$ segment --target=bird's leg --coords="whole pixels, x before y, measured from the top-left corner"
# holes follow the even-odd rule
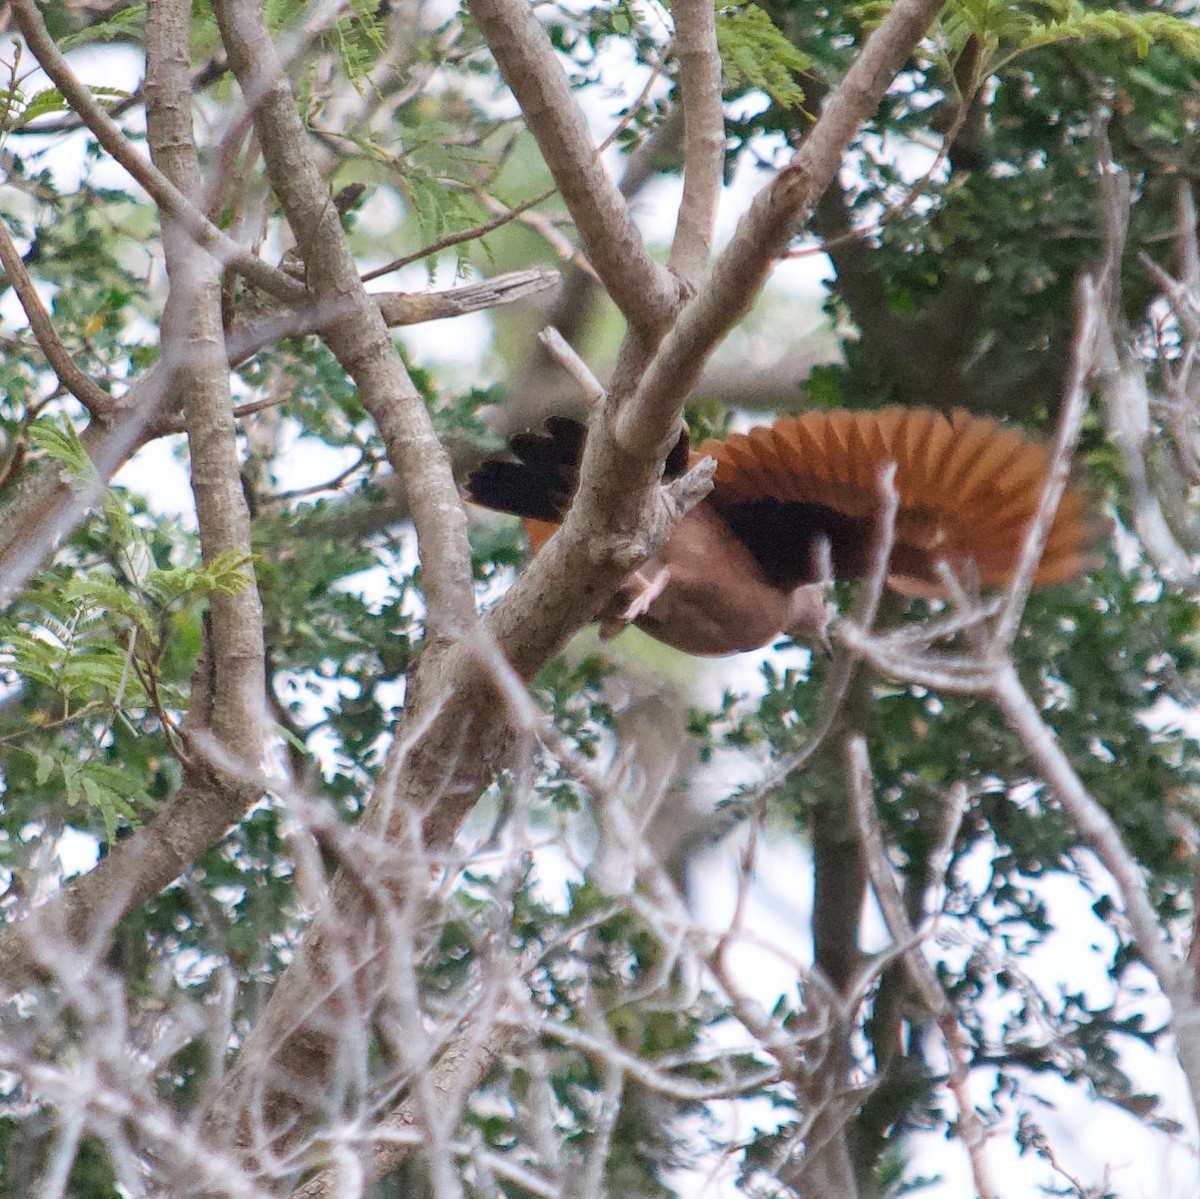
[[[629,575],[614,599],[614,603],[619,603],[622,597],[632,592],[633,596],[624,608],[615,613],[603,613],[600,620],[600,634],[603,639],[610,639],[647,612],[651,605],[662,593],[670,579],[670,568],[660,565],[653,575],[648,577],[643,566]]]

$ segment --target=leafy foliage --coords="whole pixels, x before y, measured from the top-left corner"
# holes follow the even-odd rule
[[[0,358],[1,504],[46,470],[93,507],[0,619],[0,902],[6,915],[61,878],[53,853],[77,829],[104,855],[175,790],[189,750],[181,733],[210,598],[255,583],[262,592],[273,742],[269,769],[289,778],[174,883],[123,921],[102,968],[122,976],[119,1019],[145,1089],[190,1120],[231,1040],[241,1044],[334,872],[365,889],[361,936],[372,934],[370,837],[352,840],[424,639],[423,579],[378,433],[337,361],[315,338],[278,341],[236,368],[236,398],[272,401],[240,426],[244,486],[254,517],[254,553],[202,562],[193,530],[163,512],[153,473],[100,493],[76,410],[18,321]],[[405,916],[412,939],[398,967],[418,1010],[384,1012],[362,1035],[361,1072],[329,1101],[339,1127],[361,1127],[408,1083],[416,1033],[466,1027],[497,961],[510,968],[528,1017],[474,1091],[452,1149],[466,1194],[530,1193],[519,1181],[477,1174],[486,1151],[533,1171],[551,1143],[571,1176],[597,1151],[610,1194],[688,1194],[681,1170],[727,1160],[749,1192],[786,1194],[782,1168],[804,1130],[805,1106],[762,1040],[734,1037],[751,1019],[715,980],[730,922],[663,924],[648,901],[678,882],[694,905],[722,884],[697,850],[727,833],[812,846],[835,826],[847,866],[854,854],[836,745],[770,795],[764,829],[757,778],[805,745],[821,718],[825,660],[788,654],[709,703],[679,659],[648,658],[631,637],[615,646],[582,643],[544,669],[530,689],[571,761],[528,734],[461,843],[419,864],[439,900]],[[835,261],[827,308],[845,334],[843,359],[808,376],[808,401],[826,405],[905,401],[969,407],[1044,428],[1054,416],[1068,355],[1073,281],[1099,248],[1093,116],[1105,104],[1114,156],[1137,190],[1122,303],[1136,321],[1154,290],[1135,254],[1174,235],[1178,181],[1196,182],[1197,31],[1190,12],[1138,2],[1113,10],[1067,0],[1005,5],[955,0],[863,136],[808,233]],[[880,819],[915,913],[943,911],[927,950],[963,1027],[985,1116],[1020,1129],[1020,1148],[1049,1152],[1036,1118],[1047,1079],[1176,1134],[1129,1060],[1131,1047],[1171,1051],[1111,888],[1011,733],[986,703],[862,677],[846,718],[869,739]],[[345,218],[367,269],[397,257],[438,261],[431,244],[474,230],[548,181],[526,135],[493,106],[494,71],[471,21],[356,0],[297,50],[293,81],[332,184],[366,182],[368,203]],[[1195,596],[1127,556],[1031,603],[1017,647],[1021,675],[1087,785],[1117,820],[1165,929],[1181,928],[1192,907],[1197,744],[1177,727],[1197,688]],[[14,60],[0,102],[10,187],[2,212],[73,356],[97,383],[119,395],[158,355],[161,270],[157,215],[84,152],[77,182],[63,183],[35,131],[71,114],[54,89],[30,92]],[[720,9],[717,26],[730,111],[729,173],[744,157],[771,166],[801,138],[877,14],[871,5],[764,0]],[[885,962],[848,1019],[846,1076],[874,1083],[854,1096],[853,1161],[864,1196],[917,1191],[930,1159],[909,1160],[918,1132],[955,1132],[941,1051],[896,962]],[[595,101],[621,155],[646,144],[674,93],[670,78],[638,99],[606,93],[614,49],[625,72],[657,71],[670,26],[650,4],[540,6],[538,10],[574,86]],[[480,414],[523,369],[533,322],[522,312],[508,341],[469,325],[470,367],[438,365],[425,329],[406,336],[406,360],[445,442],[465,460],[498,444]],[[86,1019],[49,989],[5,1032],[42,1062],[90,1060]],[[24,1120],[22,1081],[1,1074],[0,1178],[36,1177],[56,1148],[48,1125]],[[545,260],[552,204],[532,230],[507,228],[453,247],[456,271]],[[473,572],[490,600],[523,558],[515,525],[482,521],[473,528]],[[142,8],[48,12],[69,46],[141,39]],[[254,195],[252,154],[237,161],[221,222],[280,233],[271,204]],[[762,1005],[780,1044],[810,1044],[814,994],[792,987]],[[73,1195],[117,1194],[120,1164],[87,1141],[67,1184]],[[638,756],[640,734],[668,741],[674,778],[654,812],[639,808],[651,755]],[[1089,987],[1045,969],[1066,937],[1087,943],[1104,985]],[[933,886],[949,794],[961,784],[968,800],[942,887]],[[1084,454],[1120,514],[1128,504],[1094,428]],[[628,860],[678,831],[685,847],[656,875]],[[690,710],[680,724],[638,716],[638,688]],[[938,146],[951,129],[957,138],[923,178],[894,148]],[[689,413],[697,441],[736,417],[708,400]],[[220,59],[211,12],[194,13],[197,62]],[[273,0],[271,28],[292,35],[310,6]],[[258,302],[230,282],[226,314],[236,326]],[[731,1094],[752,1102],[737,1145],[728,1136]],[[798,349],[767,301],[763,325],[782,349]],[[215,1047],[193,1032],[227,1012],[229,1035]],[[198,75],[205,102],[218,112],[229,82]],[[689,809],[715,790],[719,814],[688,828]],[[899,626],[929,611],[897,602],[884,618]],[[311,836],[295,832],[306,804],[322,813]],[[624,817],[638,834],[633,847],[616,836]],[[854,942],[851,957],[865,970],[873,953]],[[662,698],[668,672],[687,695]],[[677,172],[669,152],[652,169]]]
[[[812,67],[813,61],[794,46],[775,25],[766,11],[751,2],[721,11],[717,25],[717,39],[724,72],[731,89],[758,88],[776,104],[785,109],[799,108],[804,99],[804,92],[796,78]]]
[[[1097,40],[1121,42],[1131,45],[1139,57],[1145,57],[1153,46],[1170,47],[1193,59],[1200,54],[1200,31],[1187,15],[1154,10],[1128,11],[1113,8],[1099,9],[1077,0],[1041,0],[1032,4],[998,5],[986,0],[957,0],[948,7],[940,25],[952,51],[960,53],[969,37],[978,39],[984,49],[985,74],[1001,69],[1019,55],[1039,47]]]

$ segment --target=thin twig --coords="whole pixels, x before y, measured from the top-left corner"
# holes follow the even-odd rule
[[[839,720],[862,652],[861,646],[869,643],[870,632],[875,622],[885,586],[894,543],[900,500],[895,484],[896,463],[887,461],[879,470],[876,487],[878,505],[867,572],[858,595],[852,616],[844,621],[834,622],[833,633],[842,643],[824,686],[818,722],[803,747],[785,758],[773,773],[771,788],[780,785],[791,774],[804,767],[822,745]],[[862,640],[856,644],[848,635],[852,630],[862,635]]]
[[[947,158],[970,112],[970,104],[964,99],[952,125],[945,135],[934,160],[926,171],[905,191],[904,195],[887,206],[878,219],[867,225],[854,228],[838,236],[822,240],[817,244],[790,250],[783,256],[788,259],[798,259],[825,253],[851,243],[878,235],[889,222],[909,209],[932,185],[935,175]]]
[[[1086,409],[1090,385],[1100,367],[1099,346],[1104,284],[1085,274],[1081,279],[1077,290],[1079,313],[1067,386],[1062,402],[1056,433],[1036,512],[1023,540],[1019,557],[992,632],[990,650],[996,659],[1007,656],[1017,634],[1020,621],[1060,503],[1068,485],[1073,457]]]
[[[951,1063],[947,1083],[958,1106],[958,1127],[969,1156],[975,1188],[981,1199],[999,1199],[986,1153],[987,1133],[970,1098],[970,1047],[950,1001],[916,940],[887,851],[875,806],[870,764],[865,739],[856,734],[846,740],[845,755],[851,802],[869,876],[893,943],[912,944],[903,957],[909,977],[941,1031]]]
[[[480,239],[510,223],[524,213],[544,202],[556,194],[558,188],[552,187],[535,196],[508,207],[491,221],[473,228],[448,234],[418,250],[390,261],[384,265],[363,273],[361,277],[363,282],[369,282],[458,245]]]
[[[480,226],[450,234],[410,254],[394,260],[362,275],[363,282],[368,282],[457,245],[482,238],[525,214],[558,193],[558,187],[554,186],[533,197],[508,207],[487,191],[470,189],[481,201],[488,204],[497,214],[495,219]],[[603,153],[633,121],[641,105],[665,68],[666,51],[655,64],[638,98],[630,105],[626,114],[598,146],[598,152]],[[595,272],[584,257],[570,249],[563,257],[595,276]],[[449,185],[464,187],[460,180],[442,180]]]
[[[1087,791],[1059,742],[1022,685],[1012,662],[998,665],[989,693],[1022,741],[1084,842],[1092,849],[1113,878],[1122,897],[1133,940],[1140,956],[1155,976],[1165,995],[1176,1005],[1189,994],[1179,964],[1174,960],[1147,893],[1144,874],[1123,842],[1116,824],[1096,799]]]
[[[585,362],[555,328],[548,327],[539,333],[538,338],[547,352],[572,379],[576,383],[590,407],[594,408],[605,400],[606,396],[603,386],[597,379]]]

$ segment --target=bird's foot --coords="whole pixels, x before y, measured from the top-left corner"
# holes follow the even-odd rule
[[[648,580],[642,570],[634,571],[627,582],[638,588],[637,594],[619,617],[626,623],[632,623],[640,616],[646,613],[651,605],[664,591],[670,577],[669,567],[663,566]]]
[[[785,632],[790,636],[810,642],[813,646],[821,648],[827,655],[833,652],[828,630],[837,612],[832,600],[828,583],[814,583],[797,586],[791,593]]]
[[[653,576],[648,578],[642,569],[633,572],[622,587],[622,591],[634,590],[633,597],[624,609],[615,614],[604,616],[600,623],[600,634],[602,639],[611,639],[647,612],[655,600],[661,595],[670,579],[669,567],[661,566]]]

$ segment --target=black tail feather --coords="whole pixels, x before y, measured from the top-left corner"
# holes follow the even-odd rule
[[[510,438],[509,448],[519,461],[489,460],[469,475],[468,496],[473,502],[492,509],[524,517],[557,522],[563,518],[576,488],[587,428],[580,423],[564,417],[551,417],[545,423],[545,433],[528,431]]]
[[[493,459],[485,462],[468,477],[467,497],[479,505],[526,518],[560,522],[570,504],[578,483],[578,474],[587,433],[586,426],[570,418],[555,416],[544,421],[544,432],[526,431],[512,437],[507,445],[517,461]],[[688,432],[686,426],[666,462],[665,477],[672,478],[686,470],[689,451]]]
[[[509,450],[522,462],[534,467],[566,467],[576,471],[581,460],[587,431],[585,426],[579,422],[568,418],[555,416],[547,419],[544,424],[545,432],[527,431],[516,435],[509,440]]]

